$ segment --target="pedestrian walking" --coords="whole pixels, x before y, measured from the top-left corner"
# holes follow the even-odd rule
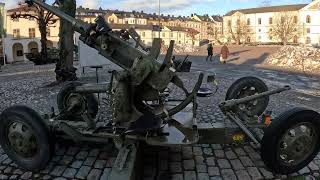
[[[225,45],[221,48],[220,59],[221,63],[224,64],[225,64],[228,58],[230,53],[228,48],[226,44],[223,44]]]
[[[206,59],[207,62],[210,56],[210,61],[212,61],[213,51],[213,45],[210,43],[209,43],[207,48],[208,54],[207,58]]]

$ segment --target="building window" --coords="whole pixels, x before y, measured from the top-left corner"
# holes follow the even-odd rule
[[[240,19],[237,19],[237,24],[239,27],[240,23]]]
[[[293,42],[296,43],[298,43],[298,37],[296,36],[294,36]]]
[[[258,32],[261,32],[261,29],[259,29]]]
[[[269,39],[272,40],[274,38],[271,36],[269,36]]]
[[[181,33],[179,33],[179,38],[181,38]]]
[[[250,19],[248,17],[247,21],[247,25],[250,25],[251,23]]]
[[[173,33],[170,33],[170,37],[173,38]]]
[[[270,27],[269,32],[272,32],[272,28],[271,29]]]
[[[162,33],[162,37],[165,37],[165,33]]]
[[[46,31],[47,36],[50,37],[51,35],[51,33],[50,28],[47,28]]]
[[[261,40],[261,36],[259,36],[258,39]]]
[[[260,18],[258,18],[258,24],[261,25],[262,23],[262,19]]]
[[[311,18],[309,14],[306,18],[306,23],[311,23]]]
[[[231,20],[228,20],[228,26],[231,26]]]
[[[271,18],[273,17],[269,18],[269,24],[273,24],[273,18]]]
[[[298,17],[296,16],[294,16],[294,23],[298,23]]]
[[[146,33],[144,32],[142,32],[142,37],[145,37],[146,35]]]
[[[310,33],[310,28],[307,28],[307,33]]]
[[[23,55],[23,50],[17,50],[16,52],[18,57],[24,56]]]
[[[13,29],[13,38],[20,38],[20,29]]]
[[[311,39],[312,38],[308,37],[306,39],[306,44],[311,44]]]
[[[35,38],[35,28],[29,28],[29,38]]]

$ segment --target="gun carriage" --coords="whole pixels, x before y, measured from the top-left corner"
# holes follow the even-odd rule
[[[57,100],[59,111],[58,116],[54,112],[41,116],[33,110],[25,106],[14,106],[7,109],[0,115],[0,142],[3,149],[14,162],[23,168],[34,171],[44,168],[50,159],[53,152],[53,138],[58,137],[79,141],[107,143],[110,138],[120,150],[118,156],[122,157],[117,164],[120,171],[124,170],[127,157],[132,153],[136,152],[139,142],[144,142],[150,145],[161,146],[190,145],[199,143],[204,144],[228,144],[235,143],[252,142],[259,146],[262,158],[267,167],[274,172],[284,174],[292,173],[306,166],[319,152],[320,116],[317,112],[303,108],[295,108],[284,113],[275,119],[270,119],[270,114],[265,113],[270,96],[284,91],[291,90],[289,86],[269,91],[263,81],[253,77],[247,77],[237,80],[228,90],[225,101],[219,104],[219,108],[234,126],[228,127],[222,122],[198,123],[196,113],[198,107],[197,96],[204,95],[201,90],[201,86],[205,78],[201,72],[192,91],[188,91],[174,69],[167,65],[173,53],[174,42],[172,41],[163,62],[158,61],[160,50],[161,39],[154,39],[152,48],[148,51],[142,44],[137,33],[133,30],[113,31],[101,16],[97,17],[94,24],[89,24],[71,17],[56,8],[49,5],[40,0],[27,0],[28,5],[35,3],[72,24],[77,32],[81,33],[80,40],[96,50],[107,59],[121,67],[124,71],[111,71],[111,80],[109,84],[83,84],[79,82],[73,82],[65,86],[60,90]],[[94,93],[107,93],[111,104],[112,118],[111,122],[95,122],[100,105]],[[167,88],[170,82],[183,91],[185,95],[185,100],[171,100],[167,97],[170,93]],[[212,83],[216,80],[214,75],[207,75],[206,79],[207,83]],[[134,47],[128,41],[133,39],[135,43]]]

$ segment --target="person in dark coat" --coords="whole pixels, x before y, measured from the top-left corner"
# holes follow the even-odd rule
[[[207,47],[208,55],[206,59],[207,62],[209,57],[210,57],[210,61],[212,61],[213,51],[213,47],[211,43],[209,44],[208,45],[208,49]]]
[[[222,64],[225,64],[228,58],[230,53],[228,48],[226,44],[224,44],[224,45],[221,49],[221,54],[220,52],[221,57],[220,55],[220,60]]]

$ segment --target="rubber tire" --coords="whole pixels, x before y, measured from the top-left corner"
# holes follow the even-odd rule
[[[319,138],[315,148],[310,156],[298,165],[290,167],[280,164],[277,160],[277,152],[276,148],[282,135],[286,130],[295,125],[302,122],[306,122],[305,120],[311,121],[316,126],[318,133],[320,130],[320,116],[317,112],[303,108],[295,108],[290,110],[283,113],[276,119],[265,129],[264,136],[261,143],[261,155],[262,159],[267,167],[273,172],[281,174],[290,174],[296,172],[301,169],[308,165],[315,157],[318,153],[320,148],[320,138]]]
[[[57,96],[57,102],[59,111],[62,112],[65,108],[64,101],[65,97],[69,95],[75,88],[75,87],[83,85],[83,83],[79,82],[71,82],[62,87]],[[85,97],[87,104],[88,111],[90,115],[93,119],[97,116],[99,108],[99,103],[97,97],[93,94],[86,94]],[[73,116],[69,117],[63,117],[70,120],[82,118],[80,117]]]
[[[248,85],[250,85],[256,88],[258,91],[260,93],[268,91],[268,88],[266,84],[261,80],[259,78],[248,76],[249,77],[244,77],[239,79],[233,83],[227,91],[225,100],[229,100],[236,99],[237,97],[238,91]],[[260,116],[266,109],[268,105],[269,101],[269,97],[268,96],[264,98],[259,100],[258,99],[260,106],[257,107],[255,111],[252,112],[253,116],[254,115]]]
[[[54,152],[54,148],[55,144],[52,137],[51,138],[49,129],[41,117],[37,112],[30,108],[25,106],[12,106],[4,111],[0,116],[0,142],[1,146],[10,159],[12,160],[20,167],[27,170],[36,172],[45,168],[47,164],[50,160]],[[18,118],[22,122],[30,126],[34,131],[37,140],[38,148],[38,154],[31,158],[26,159],[16,154],[9,144],[9,141],[6,134],[7,129],[13,121],[12,122],[12,117],[13,119]]]

